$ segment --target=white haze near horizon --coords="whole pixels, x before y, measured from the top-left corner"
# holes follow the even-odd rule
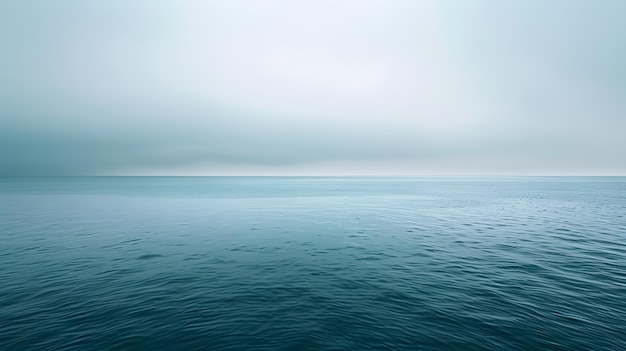
[[[0,2],[0,175],[274,175],[589,174],[626,175],[626,26],[624,1],[539,0],[519,1],[313,0],[135,1],[24,0]]]

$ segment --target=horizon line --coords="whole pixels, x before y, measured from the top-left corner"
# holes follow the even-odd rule
[[[500,174],[444,174],[422,175],[382,174],[378,175],[374,174],[368,175],[357,174],[353,175],[347,174],[300,175],[291,175],[287,174],[281,175],[244,175],[240,174],[224,175],[160,175],[156,174],[146,175],[108,175],[104,174],[102,175],[0,175],[0,178],[82,178],[111,177],[128,178],[132,177],[141,178],[155,177],[165,178],[169,177],[174,178],[201,178],[208,177],[223,178],[230,177],[234,178],[255,177],[277,178],[281,177],[324,178],[376,178],[435,178],[457,178],[461,177],[468,178],[483,178],[490,177],[495,178],[548,177],[626,177],[626,174],[518,174],[520,175],[508,174],[504,175]]]

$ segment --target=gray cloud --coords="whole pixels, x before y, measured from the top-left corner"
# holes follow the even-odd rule
[[[0,43],[8,54],[0,57],[0,172],[5,175],[145,174],[531,174],[626,174],[625,142],[626,117],[626,29],[618,16],[626,7],[620,1],[528,1],[524,2],[478,1],[463,2],[417,1],[146,1],[93,3],[63,0],[58,2],[26,1],[0,4]]]

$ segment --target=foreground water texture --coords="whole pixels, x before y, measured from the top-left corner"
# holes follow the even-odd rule
[[[0,180],[0,349],[7,350],[192,350],[625,350],[626,342],[626,178],[613,177],[479,178],[388,178],[208,177],[190,178],[97,177],[91,178],[5,178]]]

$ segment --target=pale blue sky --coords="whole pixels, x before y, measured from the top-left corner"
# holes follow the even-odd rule
[[[267,0],[191,1],[43,1],[0,1],[0,173],[5,175],[160,174],[165,175],[298,174],[626,174],[626,26],[624,1],[535,1],[476,0],[462,1]]]

